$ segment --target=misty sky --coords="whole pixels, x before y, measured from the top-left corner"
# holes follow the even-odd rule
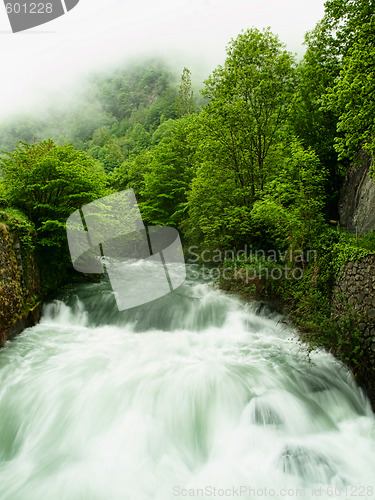
[[[0,118],[33,108],[42,108],[63,102],[79,88],[85,74],[145,55],[162,55],[174,64],[180,74],[184,65],[193,71],[192,77],[201,81],[219,64],[224,62],[226,44],[243,30],[255,26],[259,28],[270,26],[273,32],[278,34],[292,52],[296,52],[301,56],[305,50],[302,45],[305,32],[313,28],[324,12],[324,0],[135,0],[80,0],[79,4],[65,15],[53,21],[25,32],[13,34],[2,2],[0,8],[1,77],[0,84]]]

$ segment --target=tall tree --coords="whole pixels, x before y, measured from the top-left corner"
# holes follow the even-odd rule
[[[363,31],[373,22],[374,12],[374,0],[327,0],[325,4],[325,13],[323,18],[312,31],[306,35],[307,50],[299,68],[299,85],[296,93],[294,110],[291,121],[296,135],[302,140],[304,145],[312,147],[317,153],[322,164],[327,167],[329,174],[326,179],[327,205],[328,213],[332,219],[337,217],[337,206],[340,184],[348,164],[348,159],[356,154],[361,145],[366,147],[368,143],[365,131],[371,128],[369,123],[371,103],[371,94],[367,103],[364,95],[371,84],[369,74],[371,64],[365,61],[371,58],[371,48],[373,44],[370,28],[364,42]],[[352,58],[356,49],[356,63]],[[370,105],[366,112],[364,108],[366,104]],[[361,105],[361,94],[364,98]]]
[[[252,29],[240,34],[236,40],[232,40],[227,49],[227,58],[223,67],[219,66],[205,83],[204,96],[210,101],[200,114],[198,123],[199,145],[195,157],[197,173],[189,198],[189,222],[186,226],[186,232],[194,240],[209,246],[221,246],[240,245],[250,237],[249,215],[254,202],[261,197],[267,182],[276,176],[278,161],[276,156],[277,146],[283,135],[293,96],[295,79],[294,59],[277,37],[269,29],[262,31]]]
[[[357,26],[355,38],[343,58],[342,69],[340,77],[330,91],[326,102],[327,108],[334,110],[339,116],[337,127],[336,148],[340,158],[354,158],[361,147],[375,157],[375,124],[374,119],[375,111],[375,13],[366,21]]]
[[[179,226],[186,217],[187,207],[187,192],[194,174],[194,168],[192,159],[193,151],[193,146],[189,136],[195,126],[196,116],[192,115],[176,120],[170,134],[162,139],[149,153],[149,162],[144,172],[144,186],[140,193],[142,201],[140,206],[144,219],[153,224]]]
[[[227,57],[224,67],[219,66],[205,83],[206,87],[203,93],[210,101],[205,111],[208,115],[207,126],[210,132],[228,151],[228,168],[234,170],[238,183],[242,186],[251,186],[249,202],[253,202],[258,192],[262,191],[270,171],[270,167],[267,162],[289,113],[294,85],[294,59],[277,37],[268,29],[262,32],[254,28],[241,33],[236,40],[232,40],[227,49]]]
[[[331,50],[336,52],[340,60],[345,57],[357,39],[360,32],[361,27],[370,22],[374,15],[375,7],[373,0],[327,0],[325,3],[325,14],[323,20],[328,35],[328,39]]]
[[[177,114],[180,118],[185,115],[193,113],[195,111],[195,107],[193,94],[191,82],[191,74],[190,70],[184,67],[181,77],[181,81],[178,96],[176,100],[176,106]]]
[[[322,214],[325,196],[324,187],[326,172],[320,163],[316,153],[310,148],[305,149],[297,139],[291,138],[283,147],[281,154],[282,162],[277,177],[267,185],[264,198],[256,202],[251,213],[251,219],[254,224],[254,229],[258,230],[263,236],[268,233],[277,239],[276,243],[286,248],[303,250],[307,244],[311,244],[313,238],[321,232],[324,222]]]
[[[339,49],[332,44],[331,32],[325,21],[318,23],[314,30],[306,34],[305,41],[307,49],[303,59],[298,66],[298,84],[294,98],[294,103],[290,119],[291,126],[295,134],[303,142],[304,146],[313,148],[322,163],[328,170],[330,175],[326,177],[327,209],[330,218],[337,218],[337,205],[342,172],[342,168],[338,160],[338,156],[334,148],[338,118],[337,112],[324,105],[324,101],[329,90],[339,75],[341,66]]]

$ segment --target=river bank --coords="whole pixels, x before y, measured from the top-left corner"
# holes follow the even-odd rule
[[[12,338],[24,329],[37,323],[41,316],[42,306],[41,300],[42,288],[39,269],[37,263],[34,244],[35,240],[35,231],[31,223],[21,212],[14,210],[0,211],[0,347],[8,340]]]
[[[298,330],[301,340],[308,343],[311,352],[316,348],[323,348],[344,363],[352,372],[357,382],[365,391],[375,412],[375,315],[374,311],[375,295],[375,255],[366,255],[358,259],[341,265],[339,271],[330,276],[321,261],[303,270],[302,279],[294,280],[285,275],[279,280],[271,279],[270,273],[259,275],[250,274],[245,266],[225,267],[220,274],[219,287],[229,293],[235,293],[248,302],[259,301],[286,317],[286,321]]]
[[[267,267],[263,267],[262,273],[254,274],[249,273],[249,266],[228,261],[221,269],[220,287],[224,290],[237,293],[248,301],[258,300],[271,302],[276,310],[287,316],[300,333],[301,339],[308,342],[312,350],[316,347],[323,347],[348,366],[358,382],[365,389],[375,409],[375,256],[359,249],[349,251],[345,248],[338,254],[316,258],[305,267],[296,267],[290,271],[290,277],[282,268],[267,263]],[[0,343],[2,345],[25,328],[32,326],[40,320],[42,309],[43,286],[35,252],[35,231],[32,224],[21,212],[12,209],[0,212]],[[351,256],[350,261],[340,260],[340,255]],[[333,266],[332,261],[338,262],[341,266]],[[79,274],[78,279],[84,278]]]
[[[350,372],[325,351],[313,352],[311,363],[293,331],[275,318],[257,314],[254,308],[206,283],[193,282],[189,279],[175,292],[132,310],[118,311],[109,281],[79,285],[45,307],[41,322],[8,344],[1,352],[0,497],[5,500],[17,498],[94,498],[99,500],[131,498],[165,500],[186,496],[185,492],[215,491],[224,496],[223,491],[236,491],[245,484],[261,494],[265,491],[276,498],[300,496],[303,490],[309,499],[313,488],[321,487],[321,498],[332,498],[332,489],[362,492],[370,497],[375,464],[374,445],[374,415]]]

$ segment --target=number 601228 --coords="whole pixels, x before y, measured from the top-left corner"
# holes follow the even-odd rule
[[[6,3],[6,11],[8,14],[11,13],[17,14],[21,13],[28,14],[51,14],[53,11],[53,7],[52,3],[45,3],[39,2],[41,3]]]

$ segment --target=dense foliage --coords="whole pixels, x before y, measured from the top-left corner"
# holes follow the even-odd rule
[[[56,146],[52,140],[46,140],[37,144],[31,145],[22,142],[15,150],[0,161],[0,167],[3,172],[3,204],[8,203],[22,210],[34,224],[38,235],[37,242],[38,252],[42,269],[45,286],[53,288],[55,279],[59,282],[66,274],[70,266],[66,239],[65,224],[66,219],[74,210],[106,193],[105,185],[106,181],[103,168],[85,153],[74,149],[71,145],[61,146]]]
[[[287,265],[284,279],[269,280],[261,292],[282,302],[300,327],[311,334],[310,338],[321,344],[328,342],[344,352],[343,359],[355,363],[359,355],[357,345],[344,327],[330,324],[330,294],[338,266],[375,248],[373,234],[363,239],[363,250],[357,250],[358,242],[329,225],[329,219],[337,219],[339,187],[350,161],[364,150],[372,156],[375,152],[374,117],[375,90],[374,9],[370,0],[327,0],[324,17],[306,37],[306,54],[299,64],[271,30],[247,29],[228,44],[226,61],[211,72],[199,97],[193,90],[191,71],[184,67],[180,80],[158,60],[126,67],[113,73],[92,78],[87,95],[73,113],[56,112],[53,117],[18,119],[0,128],[1,149],[9,151],[1,161],[0,205],[18,207],[36,226],[39,255],[56,272],[49,278],[48,287],[52,288],[58,272],[61,277],[69,267],[64,229],[65,220],[76,208],[107,193],[130,188],[135,190],[144,221],[150,224],[174,226],[180,230],[186,247],[193,246],[198,251],[242,250],[248,247],[291,257],[267,262],[268,271]],[[314,260],[293,259],[294,251],[303,254],[314,251]],[[303,278],[297,282],[289,277],[297,269],[303,270]],[[253,258],[237,265],[244,267],[262,264]],[[218,264],[236,268],[234,260]]]

